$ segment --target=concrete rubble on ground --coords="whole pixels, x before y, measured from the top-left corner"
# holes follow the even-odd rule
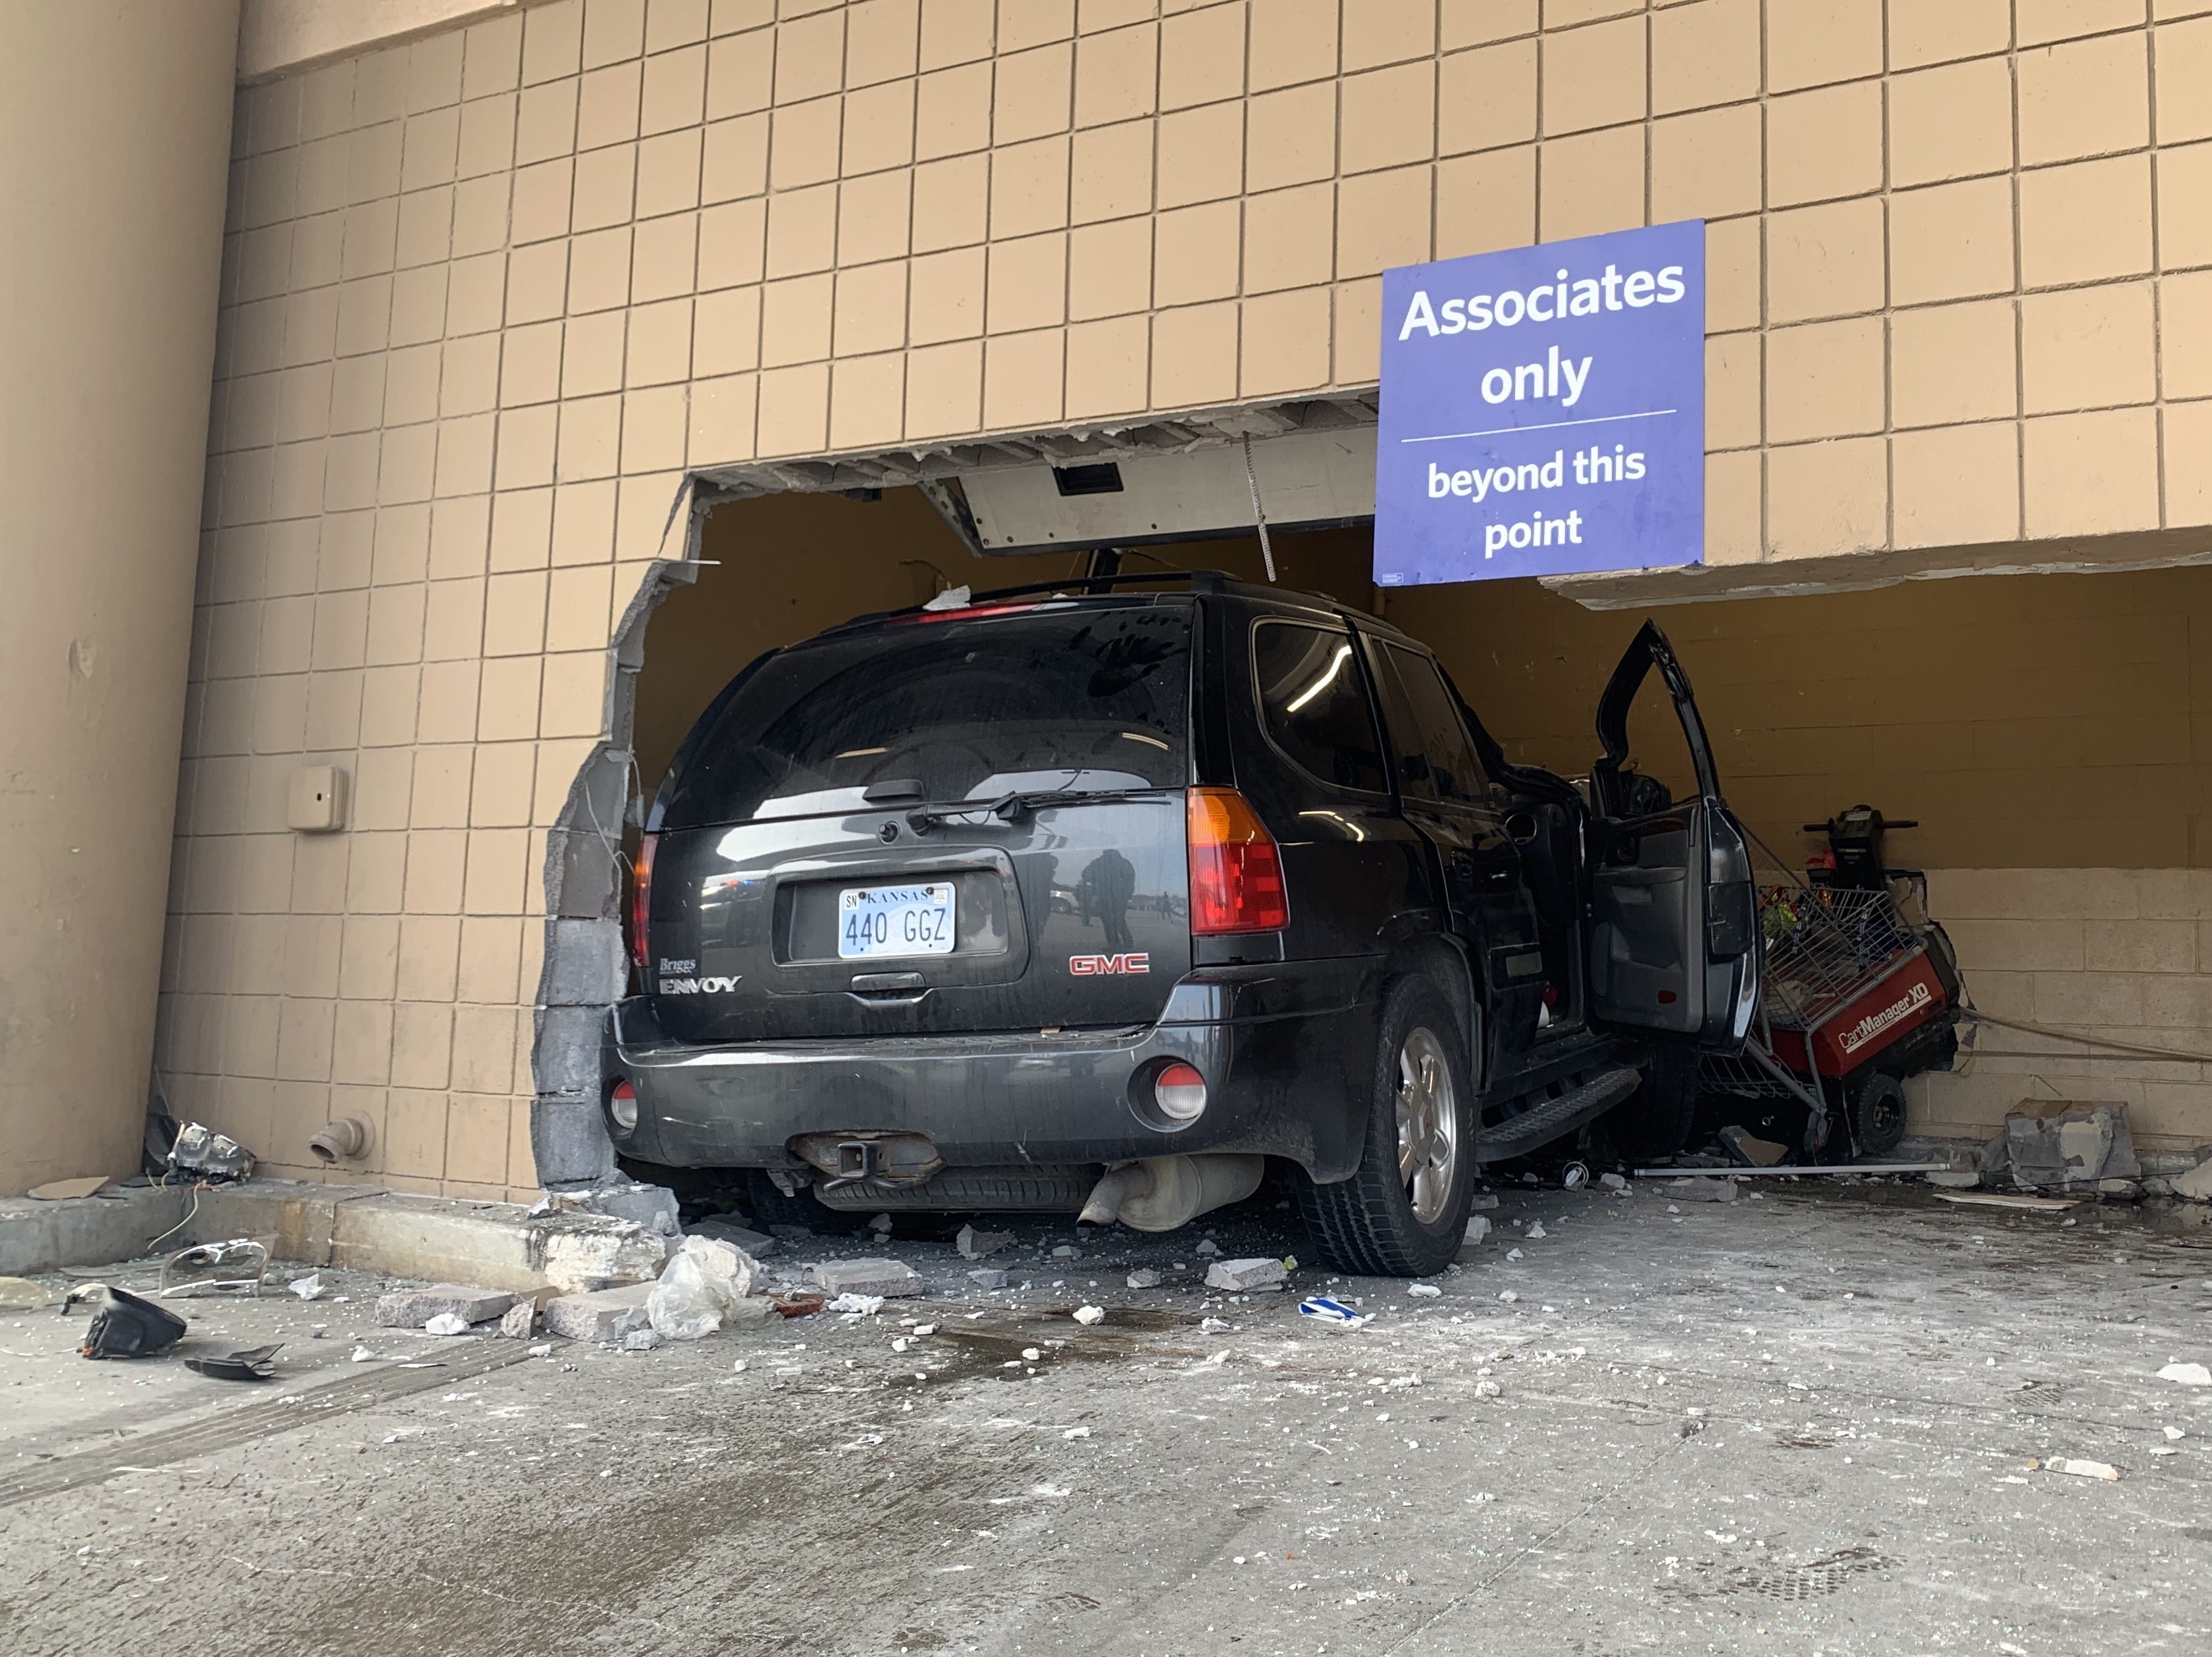
[[[501,1319],[499,1333],[505,1338],[528,1339],[535,1333],[539,1310],[534,1300],[524,1299],[517,1302]]]
[[[635,1284],[560,1296],[549,1302],[544,1308],[544,1326],[548,1332],[574,1341],[605,1341],[617,1338],[625,1319],[644,1319],[646,1304],[654,1284]]]
[[[1690,1177],[1659,1182],[1652,1188],[1656,1195],[1680,1201],[1724,1203],[1735,1201],[1739,1194],[1739,1184],[1732,1178]]]
[[[2003,1132],[1992,1140],[1984,1156],[1984,1174],[1993,1179],[2008,1173],[2011,1183],[2023,1191],[2132,1195],[2144,1170],[2135,1151],[2124,1104],[2033,1100],[2007,1114]]]
[[[2197,1201],[2212,1202],[2212,1158],[2209,1158],[2192,1169],[2171,1178],[2168,1183],[2172,1194]]]
[[[849,1292],[891,1298],[918,1296],[924,1292],[923,1280],[910,1266],[902,1260],[878,1258],[815,1262],[805,1268],[808,1279],[824,1294],[834,1296]]]
[[[969,1279],[985,1290],[1000,1290],[1007,1287],[1011,1276],[1004,1268],[979,1268],[967,1273]]]
[[[727,1242],[758,1260],[771,1258],[781,1247],[779,1239],[747,1227],[726,1216],[710,1216],[686,1227],[688,1235],[710,1238]]]
[[[2212,1387],[2212,1369],[2200,1363],[2172,1363],[2166,1365],[2158,1371],[2159,1378],[2185,1387]]]
[[[500,1319],[514,1306],[518,1297],[514,1294],[444,1283],[422,1288],[395,1290],[378,1297],[376,1321],[385,1327],[422,1327],[434,1319],[448,1315],[459,1319],[464,1326]]]
[[[1230,1260],[1216,1260],[1209,1266],[1206,1279],[1207,1286],[1235,1292],[1249,1292],[1280,1289],[1288,1277],[1282,1259],[1260,1257]]]
[[[956,1245],[959,1253],[966,1259],[980,1259],[1012,1246],[1017,1240],[1012,1233],[978,1233],[972,1225],[963,1225],[957,1235]]]
[[[1158,1287],[1162,1280],[1162,1275],[1158,1270],[1145,1268],[1131,1272],[1127,1278],[1127,1286],[1133,1289],[1147,1289]]]
[[[673,1238],[683,1234],[676,1194],[666,1187],[626,1181],[576,1193],[583,1211],[635,1223],[662,1237]]]
[[[611,1221],[597,1216],[557,1215],[538,1223],[534,1241],[545,1281],[569,1293],[584,1293],[654,1279],[664,1267],[670,1251],[669,1239],[634,1222]]]

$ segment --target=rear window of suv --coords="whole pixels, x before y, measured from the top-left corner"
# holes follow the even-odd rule
[[[769,659],[735,690],[678,775],[662,822],[666,828],[866,810],[866,791],[878,784],[914,780],[932,803],[996,799],[1011,792],[1093,792],[1182,786],[1186,783],[1192,606],[1187,604],[1102,606],[1044,604],[1012,615],[907,616],[857,634],[806,643]]]

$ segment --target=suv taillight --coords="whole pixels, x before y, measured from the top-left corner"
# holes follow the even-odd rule
[[[634,866],[630,901],[630,944],[632,958],[641,974],[651,973],[651,957],[648,941],[648,925],[651,874],[657,835],[643,834]]]
[[[1194,787],[1187,791],[1191,932],[1201,936],[1280,930],[1289,922],[1287,900],[1279,847],[1243,797],[1235,789]]]

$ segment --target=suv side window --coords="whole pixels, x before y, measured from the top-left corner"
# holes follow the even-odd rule
[[[1488,780],[1478,760],[1455,701],[1432,660],[1395,646],[1386,645],[1384,652],[1394,667],[1417,723],[1426,762],[1427,780],[1437,798],[1470,805],[1485,804]]]
[[[1260,704],[1268,737],[1294,762],[1317,779],[1346,788],[1383,793],[1389,786],[1375,721],[1349,632],[1298,622],[1267,620],[1255,626],[1252,647]]]

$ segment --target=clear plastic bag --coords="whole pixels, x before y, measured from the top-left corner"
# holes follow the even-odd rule
[[[751,1310],[746,1302],[759,1287],[764,1275],[753,1258],[724,1241],[697,1237],[687,1239],[668,1263],[647,1299],[646,1312],[652,1328],[665,1338],[689,1341],[703,1338]]]

